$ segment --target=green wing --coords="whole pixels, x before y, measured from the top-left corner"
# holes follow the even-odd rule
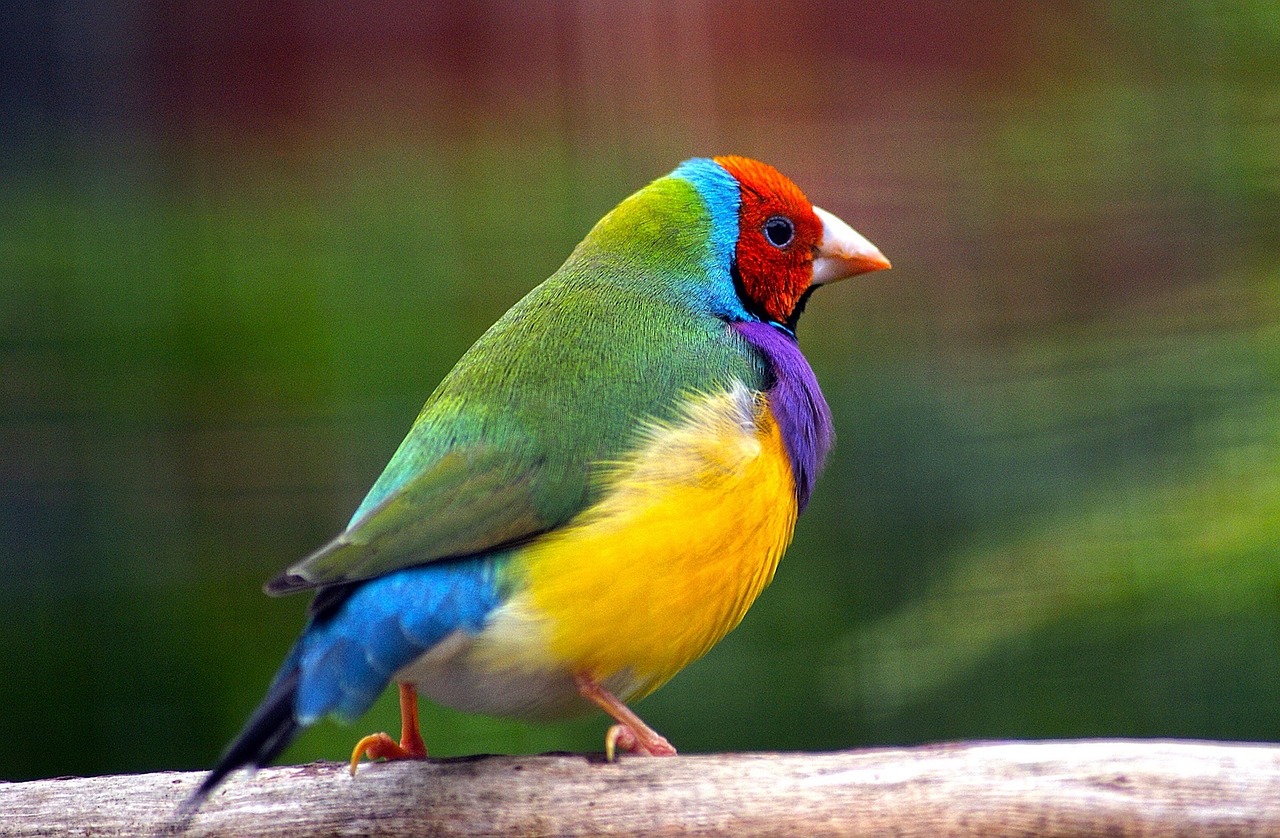
[[[634,205],[643,191],[606,217],[558,272],[509,310],[463,357],[428,400],[410,432],[342,535],[267,584],[268,592],[276,594],[363,579],[446,558],[479,554],[529,539],[564,524],[594,500],[600,488],[592,470],[627,453],[645,421],[675,419],[683,395],[724,389],[734,378],[761,387],[765,373],[754,353],[720,319],[700,310],[690,287],[707,282],[704,255],[692,247],[662,249],[667,236],[647,247],[601,247],[612,238],[603,228],[622,211],[645,211]],[[697,207],[690,206],[680,223],[697,228]]]
[[[549,525],[535,506],[533,484],[537,482],[540,470],[496,446],[476,444],[451,449],[356,519],[344,533],[267,584],[267,593],[280,594],[338,582],[369,578],[403,567],[448,557],[473,554],[526,539]]]

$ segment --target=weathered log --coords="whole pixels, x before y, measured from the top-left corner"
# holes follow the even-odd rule
[[[274,768],[232,777],[185,826],[187,835],[274,838],[323,835],[436,836],[628,835],[945,836],[1280,836],[1280,746],[1202,742],[1098,740],[1092,741],[969,743],[825,753],[766,753],[693,755],[670,758],[624,757],[614,764],[582,755],[494,756],[368,765],[353,780],[338,762]],[[175,830],[175,810],[203,776],[197,772],[50,779],[0,785],[0,835],[19,836],[159,835]]]

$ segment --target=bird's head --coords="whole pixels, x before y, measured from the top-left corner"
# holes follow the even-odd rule
[[[733,264],[734,277],[745,306],[762,319],[794,328],[808,294],[818,286],[868,272],[889,268],[891,263],[874,245],[833,214],[814,206],[794,183],[771,166],[745,157],[726,156],[713,159],[737,181],[739,190],[738,231]]]
[[[817,287],[863,273],[889,268],[891,263],[875,246],[836,216],[811,204],[799,187],[771,166],[739,155],[687,160],[672,175],[692,182],[713,217],[713,238],[719,241],[722,258],[727,260],[738,301],[746,314],[793,330],[810,292]]]

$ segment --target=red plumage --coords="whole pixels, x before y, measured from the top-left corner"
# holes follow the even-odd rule
[[[795,184],[771,166],[738,155],[713,158],[736,178],[740,187],[739,236],[736,248],[736,262],[744,292],[771,321],[788,324],[799,301],[811,284],[814,253],[822,239],[823,227],[810,202]],[[784,246],[771,242],[765,231],[766,225],[774,218],[786,218],[795,228],[791,239]]]

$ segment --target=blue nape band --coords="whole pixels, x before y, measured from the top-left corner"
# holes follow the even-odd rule
[[[741,195],[739,182],[722,166],[710,158],[692,158],[681,163],[670,175],[691,183],[701,199],[710,219],[708,250],[709,261],[705,266],[699,287],[689,288],[689,292],[703,298],[711,313],[717,316],[738,320],[751,318],[739,299],[730,278],[739,236],[739,214]]]

